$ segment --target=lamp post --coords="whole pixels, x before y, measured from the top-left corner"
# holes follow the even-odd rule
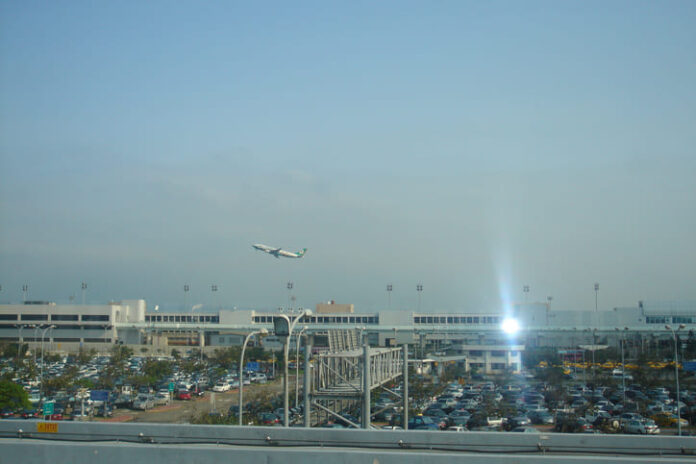
[[[23,298],[23,302],[26,302],[27,299],[27,295],[28,291],[29,288],[27,284],[23,284],[22,286]]]
[[[528,296],[530,289],[529,285],[525,285],[523,286],[524,298],[524,303],[527,304]]]
[[[274,317],[273,321],[274,325],[274,331],[276,336],[285,337],[284,352],[284,427],[289,427],[289,395],[288,372],[289,341],[295,326],[301,319],[312,314],[311,309],[302,309],[300,314],[291,322],[289,317],[284,314]]]
[[[596,342],[596,335],[597,329],[593,327],[592,334],[593,338],[592,353],[592,367],[593,371],[592,372],[594,373],[595,356]],[[594,377],[593,375],[593,379],[594,381]]]
[[[44,328],[42,333],[41,342],[41,355],[40,378],[40,394],[42,397],[43,389],[43,379],[44,357],[44,339],[46,332],[56,327],[55,325],[51,325],[49,326]]]
[[[34,340],[35,345],[37,344],[38,336],[38,331],[43,328],[43,325],[38,324],[34,326],[35,331]],[[35,346],[33,352],[34,350],[34,365],[36,365],[36,361],[37,347],[38,346]]]
[[[388,308],[390,311],[391,307],[391,293],[393,289],[393,285],[391,284],[387,284],[386,289],[386,290],[388,294]]]
[[[421,294],[423,290],[423,285],[419,283],[418,285],[417,283],[416,289],[418,293],[418,312],[420,312],[421,308]]]
[[[620,332],[621,338],[621,349],[622,371],[622,379],[623,401],[623,406],[625,409],[626,401],[625,375],[625,361],[624,354],[625,334],[627,330],[628,332],[628,327],[624,327],[622,332],[619,328],[615,328],[616,332]]]
[[[286,286],[288,291],[288,310],[291,306],[292,296],[292,290],[294,286],[293,282],[289,281]]]
[[[188,293],[190,290],[190,286],[189,284],[185,284],[183,285],[184,295],[184,312],[187,308],[187,303],[188,299],[187,297]]]
[[[211,287],[211,291],[213,294],[213,305],[216,306],[217,306],[217,298],[216,293],[218,290],[218,285],[214,284],[212,284]]]
[[[685,324],[680,324],[676,330],[676,331],[669,325],[666,325],[665,328],[671,331],[673,336],[675,349],[674,356],[675,371],[676,387],[676,397],[677,413],[678,435],[681,436],[681,424],[680,407],[679,403],[680,399],[680,391],[678,373],[678,352],[677,337],[676,332],[684,328],[685,328]]]
[[[265,328],[260,329],[260,330],[249,333],[246,337],[243,344],[241,354],[239,368],[239,403],[238,407],[239,421],[239,425],[242,426],[243,424],[243,377],[244,355],[247,344],[251,337],[259,334],[264,335],[268,334],[268,330]]]
[[[595,297],[595,313],[597,313],[598,309],[598,299],[599,283],[595,283],[594,285]]]
[[[86,282],[82,282],[81,284],[82,298],[82,305],[85,305],[86,297],[87,284]]]
[[[295,409],[298,407],[299,387],[299,349],[301,337],[308,328],[308,326],[304,326],[296,336],[296,374],[295,378],[296,388]]]
[[[31,325],[24,325],[20,324],[15,326],[19,329],[19,333],[18,342],[17,355],[17,359],[15,367],[17,368],[17,367],[19,363],[20,353],[22,350],[23,345],[23,341],[22,332],[24,327],[30,328],[34,327]]]

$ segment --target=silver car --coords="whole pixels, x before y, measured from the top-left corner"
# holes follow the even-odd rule
[[[152,409],[155,405],[154,398],[150,395],[146,395],[140,394],[133,403],[133,409],[143,410]]]

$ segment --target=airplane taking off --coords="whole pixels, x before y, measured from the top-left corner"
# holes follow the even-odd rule
[[[274,256],[277,258],[283,257],[292,258],[302,258],[306,252],[307,249],[305,248],[295,253],[284,250],[280,248],[276,248],[261,244],[255,244],[251,246],[258,250],[265,252]]]

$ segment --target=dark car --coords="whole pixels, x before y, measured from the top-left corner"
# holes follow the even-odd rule
[[[260,424],[265,425],[274,425],[279,423],[280,421],[279,417],[272,413],[260,413],[257,417],[258,420]]]
[[[471,430],[477,427],[488,427],[488,416],[481,414],[473,414],[467,422],[467,427]]]
[[[554,419],[553,415],[546,411],[536,411],[526,414],[532,422],[532,424],[543,425],[551,425],[554,423]]]
[[[505,424],[505,429],[509,431],[513,429],[523,427],[530,426],[532,422],[527,416],[515,416],[508,419]]]
[[[16,411],[12,409],[8,408],[7,408],[0,410],[0,417],[4,419],[9,418],[15,417],[16,413]]]
[[[41,413],[36,409],[26,409],[22,411],[21,416],[24,419],[34,419],[39,418],[41,417]]]
[[[439,430],[439,425],[433,421],[430,417],[426,416],[417,416],[413,417],[410,417],[408,423],[408,430]]]

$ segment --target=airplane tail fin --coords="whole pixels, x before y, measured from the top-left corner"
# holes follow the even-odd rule
[[[306,254],[307,248],[303,248],[302,250],[297,253],[299,257],[300,257],[304,256],[305,252]]]

